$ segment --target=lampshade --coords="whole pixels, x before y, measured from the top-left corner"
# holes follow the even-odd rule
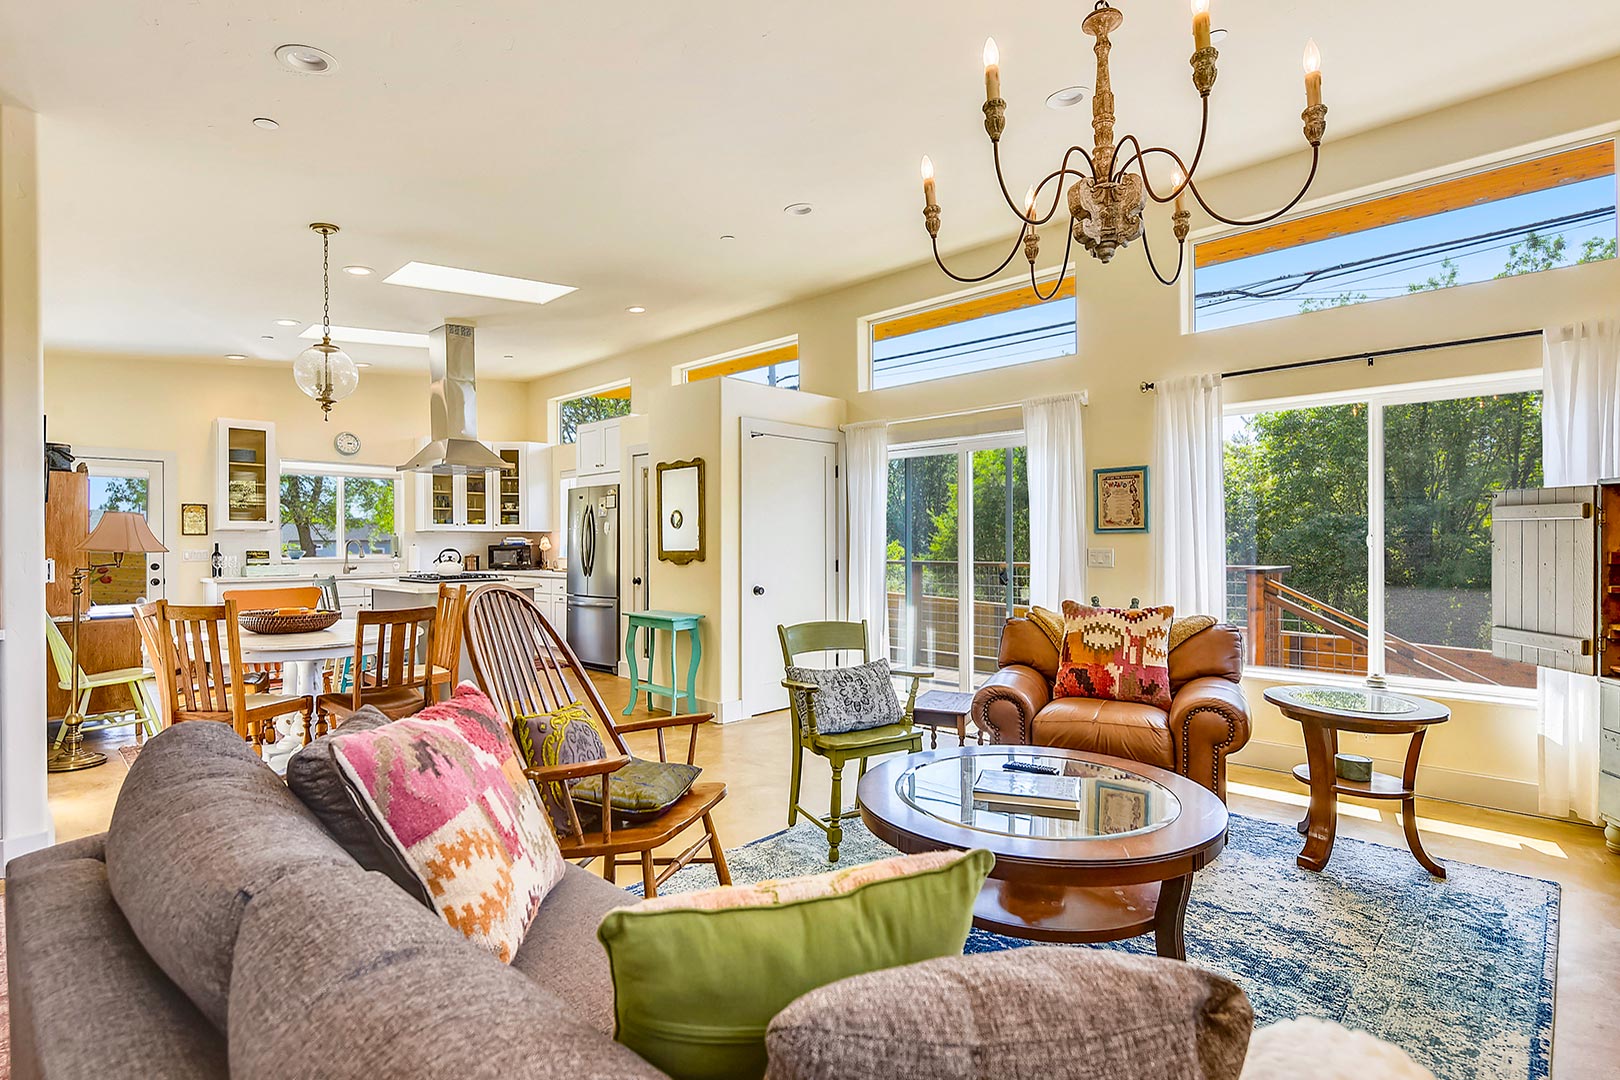
[[[542,535],[539,540],[538,544],[540,551],[549,551],[553,546],[549,536]]]
[[[78,545],[79,550],[111,553],[164,552],[168,550],[151,531],[143,514],[125,511],[108,511],[103,513],[98,523],[85,540]]]

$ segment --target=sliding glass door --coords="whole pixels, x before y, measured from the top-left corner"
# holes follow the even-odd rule
[[[1026,452],[1014,436],[897,449],[891,454],[888,499],[888,610],[891,663],[935,670],[935,685],[971,690],[995,671],[1000,632],[1006,617],[1026,611],[1029,601],[1028,557],[1029,529]]]

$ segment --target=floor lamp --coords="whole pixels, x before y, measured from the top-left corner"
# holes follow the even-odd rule
[[[81,728],[85,718],[80,708],[80,665],[79,657],[81,612],[85,579],[97,569],[88,562],[72,570],[72,607],[71,642],[72,664],[70,700],[63,722],[65,729],[63,738],[50,755],[47,763],[49,772],[65,772],[95,767],[107,761],[105,754],[84,749]],[[109,511],[103,513],[95,528],[76,548],[83,553],[104,552],[113,554],[113,565],[121,565],[125,554],[167,552],[166,548],[151,531],[144,516],[137,512]]]

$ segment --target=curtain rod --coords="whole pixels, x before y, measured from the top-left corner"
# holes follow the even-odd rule
[[[1222,379],[1364,360],[1371,366],[1375,359],[1412,353],[1543,336],[1543,330],[1537,329],[1446,341],[1428,344],[1359,352],[1326,358],[1286,363],[1222,373]],[[1155,389],[1155,382],[1140,383],[1140,392],[1146,393]]]

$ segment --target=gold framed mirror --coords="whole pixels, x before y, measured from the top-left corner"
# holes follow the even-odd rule
[[[658,558],[662,561],[684,564],[705,559],[706,522],[705,517],[705,464],[703,458],[657,463],[657,482]]]

